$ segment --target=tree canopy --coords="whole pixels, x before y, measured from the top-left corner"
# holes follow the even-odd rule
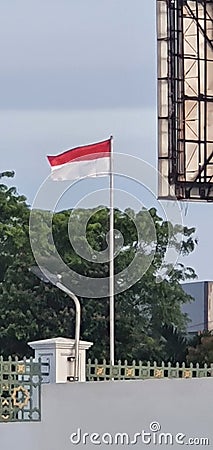
[[[0,350],[1,354],[22,356],[31,354],[27,342],[34,340],[59,336],[74,337],[75,312],[74,306],[68,297],[53,286],[44,284],[29,271],[29,267],[35,263],[29,240],[29,224],[30,208],[24,196],[20,196],[14,187],[10,188],[5,184],[0,184]],[[195,229],[169,223],[158,216],[156,209],[152,208],[149,212],[155,226],[156,238],[154,244],[155,253],[150,266],[139,281],[127,290],[116,295],[115,300],[115,321],[116,359],[171,360],[175,358],[181,360],[184,356],[182,352],[178,354],[177,347],[186,328],[187,317],[181,312],[181,305],[191,298],[182,290],[180,283],[183,279],[195,278],[194,270],[181,264],[168,268],[163,280],[159,283],[158,276],[159,268],[161,267],[170,235],[172,237],[170,245],[178,249],[183,256],[193,251],[196,244]],[[138,212],[130,210],[123,211],[115,210],[115,227],[123,236],[122,249],[115,259],[115,272],[118,273],[129,264],[137,252],[153,251],[153,240],[148,232],[146,217],[142,210]],[[109,358],[109,298],[80,298],[82,309],[81,338],[95,343],[90,351],[90,357]],[[53,223],[53,234],[56,248],[67,265],[78,273],[95,277],[104,277],[109,275],[109,265],[88,261],[77,255],[69,240],[68,229],[70,211],[66,210],[54,214]],[[91,247],[98,252],[107,249],[106,237],[109,224],[109,210],[103,207],[96,211],[89,211],[90,217],[87,226],[86,237]],[[75,210],[72,219],[72,231],[75,239],[75,227],[78,227],[78,234],[88,210]],[[143,236],[143,246],[137,243],[136,221]],[[12,176],[12,173],[5,173],[0,176]],[[35,238],[39,241],[39,227]],[[177,344],[172,353],[172,342]],[[79,238],[77,244],[81,245]]]
[[[212,364],[213,358],[213,332],[211,331],[204,331],[198,335],[194,337],[194,338],[190,344],[187,354],[187,362],[190,363],[197,363],[201,365],[207,364],[208,365]]]

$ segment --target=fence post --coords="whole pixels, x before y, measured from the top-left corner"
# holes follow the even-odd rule
[[[56,338],[36,341],[27,343],[35,352],[35,358],[36,362],[40,357],[42,362],[49,363],[49,374],[43,377],[43,383],[65,383],[74,380],[74,372],[75,350],[75,340],[67,338],[58,337]],[[79,346],[79,368],[78,381],[82,382],[86,382],[86,351],[94,344],[86,341],[80,341]]]

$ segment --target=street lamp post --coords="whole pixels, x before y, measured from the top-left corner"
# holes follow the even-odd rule
[[[47,283],[51,282],[53,284],[66,294],[74,301],[75,305],[76,312],[75,331],[75,358],[74,377],[75,381],[78,381],[79,369],[79,346],[80,336],[81,314],[81,306],[79,301],[75,294],[71,291],[65,286],[61,283],[61,275],[56,275],[51,273],[46,269],[44,269],[44,271],[37,266],[32,266],[34,267],[29,268],[29,271],[33,273],[44,282]]]
[[[79,301],[75,294],[72,291],[68,290],[60,281],[58,282],[57,282],[56,286],[64,292],[74,301],[76,310],[75,332],[75,365],[74,376],[76,381],[78,380],[79,368],[79,350],[80,332],[81,312],[81,306]]]

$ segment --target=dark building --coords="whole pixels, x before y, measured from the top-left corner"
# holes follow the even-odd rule
[[[213,282],[209,281],[203,281],[201,282],[197,281],[195,282],[185,283],[181,285],[185,292],[195,299],[191,303],[187,303],[182,307],[182,311],[188,314],[190,321],[188,325],[188,332],[195,334],[202,331],[209,331],[213,330]]]

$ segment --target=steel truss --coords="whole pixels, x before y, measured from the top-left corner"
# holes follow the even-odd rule
[[[159,166],[160,174],[167,178],[169,187],[160,179],[159,196],[168,198],[174,196],[183,200],[191,199],[213,201],[213,0],[205,1],[193,0],[158,0],[158,92],[159,124]]]

